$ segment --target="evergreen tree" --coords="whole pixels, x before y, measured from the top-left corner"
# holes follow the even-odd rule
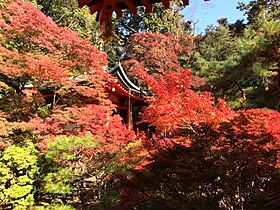
[[[279,69],[279,41],[280,25],[279,21],[275,16],[275,11],[262,9],[258,15],[254,16],[254,22],[249,22],[246,26],[242,33],[236,33],[231,24],[222,24],[216,27],[207,29],[205,35],[199,40],[197,52],[195,55],[196,59],[194,65],[194,69],[199,75],[207,80],[212,86],[209,85],[208,90],[212,89],[215,94],[226,98],[233,108],[249,107],[277,107],[279,102],[279,94],[277,90],[277,84],[275,81],[278,77],[272,69]]]

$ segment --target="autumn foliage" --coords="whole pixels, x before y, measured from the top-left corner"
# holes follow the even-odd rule
[[[192,48],[192,37],[186,37],[182,38],[178,37],[176,38],[169,34],[159,34],[145,33],[143,34],[134,34],[131,36],[129,44],[126,49],[127,53],[127,57],[124,64],[128,72],[132,73],[140,67],[143,67],[143,70],[149,74],[155,76],[169,70],[176,71],[180,71],[182,68],[182,62],[187,62],[187,59],[190,57]]]
[[[107,97],[107,84],[112,78],[106,70],[106,54],[96,49],[88,40],[82,39],[74,32],[67,28],[58,27],[51,19],[40,12],[33,4],[16,0],[5,2],[0,10],[0,180],[0,208],[9,209],[132,209],[202,210],[233,209],[278,209],[280,152],[280,114],[276,111],[262,109],[232,110],[223,99],[215,98],[208,92],[197,91],[201,81],[194,79],[190,69],[184,69],[188,64],[192,43],[191,39],[174,38],[169,34],[134,34],[127,48],[127,56],[124,65],[131,70],[130,74],[135,76],[145,83],[147,88],[147,106],[143,108],[140,123],[146,123],[148,129],[135,133],[125,128],[119,115],[113,115],[115,106]]]
[[[79,128],[79,132],[90,131],[97,135],[106,135],[107,130],[115,123],[112,130],[113,133],[115,129],[123,129],[119,124],[121,119],[110,115],[114,107],[108,99],[105,91],[106,83],[110,77],[104,69],[107,63],[105,54],[99,51],[86,40],[80,39],[76,33],[66,28],[59,27],[30,3],[24,3],[20,1],[14,1],[6,4],[1,11],[1,45],[0,50],[1,54],[0,61],[1,76],[4,80],[7,90],[14,88],[16,92],[14,96],[18,102],[18,107],[24,107],[26,116],[14,116],[18,120],[25,120],[40,117],[39,109],[50,102],[53,110],[49,110],[49,116],[44,116],[42,120],[36,120],[38,128],[44,127],[44,134],[52,134],[77,133],[77,129],[65,131],[64,126],[68,124],[78,124]],[[41,95],[47,92],[52,96],[47,99]],[[14,104],[14,98],[7,98],[7,103]],[[5,104],[1,104],[4,111],[9,108]],[[120,136],[116,134],[111,134],[112,139]],[[11,115],[11,120],[15,119]]]
[[[107,64],[106,54],[99,51],[87,39],[80,39],[76,33],[67,28],[58,27],[53,20],[42,13],[31,3],[16,0],[6,2],[0,12],[0,75],[1,99],[0,136],[1,142],[0,147],[3,154],[0,161],[4,168],[0,173],[5,179],[1,180],[0,196],[1,204],[4,208],[26,209],[45,200],[46,202],[51,197],[59,200],[63,196],[73,196],[83,180],[97,175],[102,172],[102,176],[106,175],[103,171],[107,160],[129,142],[134,141],[134,134],[125,128],[119,115],[111,116],[115,107],[107,97],[106,86],[111,77],[105,69]],[[7,164],[18,164],[22,160],[13,160],[9,158],[15,151],[31,156],[21,168],[12,168]],[[20,170],[30,171],[31,175],[25,185]],[[34,182],[43,182],[36,189]],[[79,197],[84,206],[84,194]],[[40,173],[37,167],[40,161],[44,161],[40,165]],[[97,189],[99,184],[95,183],[92,187]],[[36,168],[36,172],[32,171],[32,167]],[[9,177],[9,173],[15,176]],[[55,206],[57,200],[53,200]]]
[[[159,209],[163,207],[167,209],[229,209],[233,208],[242,209],[277,209],[278,203],[270,202],[279,192],[277,188],[279,181],[279,154],[280,149],[279,132],[279,112],[259,109],[233,111],[221,100],[215,103],[214,99],[207,93],[198,93],[190,90],[190,73],[188,70],[176,73],[167,71],[161,79],[156,79],[143,72],[142,77],[152,89],[155,95],[149,99],[149,105],[143,114],[143,119],[156,126],[156,135],[149,139],[142,138],[143,147],[138,147],[140,154],[146,154],[145,159],[139,162],[135,169],[118,178],[124,187],[122,192],[120,205],[125,205],[139,209]]]
[[[225,102],[221,100],[216,104],[210,93],[204,92],[199,93],[191,89],[192,79],[190,70],[182,70],[176,73],[168,70],[164,75],[156,79],[146,73],[139,72],[140,76],[148,85],[152,89],[154,96],[149,98],[149,106],[145,111],[143,115],[143,119],[148,121],[162,132],[166,132],[173,131],[177,129],[183,129],[189,126],[195,126],[203,123],[216,124],[231,117],[234,113],[226,104]]]

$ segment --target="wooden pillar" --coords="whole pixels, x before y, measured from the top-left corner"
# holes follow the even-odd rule
[[[133,128],[133,103],[131,99],[131,89],[129,89],[129,96],[127,102],[128,102],[127,105],[128,106],[127,111],[127,128],[130,130],[134,129]]]

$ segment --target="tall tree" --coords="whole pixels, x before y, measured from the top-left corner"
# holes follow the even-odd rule
[[[141,67],[147,72],[152,75],[156,76],[162,74],[167,70],[180,71],[184,67],[188,67],[188,62],[191,56],[192,46],[192,37],[190,36],[182,38],[177,38],[168,33],[165,34],[151,33],[133,34],[129,40],[129,43],[126,47],[126,55],[124,65],[129,72],[131,73]]]
[[[273,13],[273,17],[277,19],[279,19],[279,9],[280,5],[279,1],[275,0],[251,0],[248,4],[241,2],[239,3],[237,8],[241,10],[242,11],[244,11],[247,16],[247,17],[249,24],[253,24],[254,22],[258,22],[259,14],[263,12],[264,11],[271,13]]]
[[[102,180],[92,184],[101,192],[100,184],[105,182],[105,170],[109,159],[129,142],[134,139],[133,133],[127,130],[121,122],[120,116],[112,114],[115,107],[108,98],[106,93],[107,83],[112,78],[105,70],[107,63],[106,54],[99,51],[92,45],[88,39],[81,39],[78,34],[68,28],[59,27],[53,20],[42,13],[33,4],[18,0],[5,2],[0,10],[0,111],[0,143],[0,163],[1,167],[0,194],[1,208],[28,209],[52,198],[54,205],[61,199],[68,205],[77,198],[82,206],[92,201],[85,198],[87,193],[83,194],[85,179],[102,176]]]
[[[206,34],[198,45],[198,52],[196,53],[195,71],[213,85],[214,91],[216,94],[227,98],[231,105],[236,108],[245,107],[277,107],[278,99],[277,84],[272,79],[275,74],[270,71],[272,69],[277,69],[279,65],[278,51],[279,49],[279,20],[274,18],[274,13],[264,10],[257,16],[255,16],[255,22],[251,24],[247,24],[245,29],[242,34],[233,32],[230,25],[221,25],[211,29],[206,30]]]
[[[276,111],[255,109],[238,111],[231,110],[222,99],[217,104],[208,92],[201,93],[190,90],[191,80],[191,71],[165,72],[158,80],[146,73],[142,73],[142,78],[151,88],[155,95],[150,98],[149,105],[143,114],[143,120],[156,126],[156,132],[150,139],[144,138],[140,139],[143,144],[135,145],[126,152],[128,156],[133,152],[143,156],[141,160],[134,159],[132,164],[138,163],[133,170],[118,173],[115,177],[119,180],[122,192],[119,198],[118,205],[127,209],[134,208],[146,210],[163,208],[172,210],[205,209],[209,210],[220,209],[279,209],[279,163],[280,134],[278,129],[280,113]]]

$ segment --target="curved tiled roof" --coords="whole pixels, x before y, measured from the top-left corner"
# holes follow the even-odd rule
[[[119,94],[127,96],[129,95],[133,98],[137,100],[144,100],[144,96],[145,96],[149,95],[138,86],[136,85],[130,80],[122,67],[120,61],[112,70],[111,68],[110,72],[111,74],[116,76],[119,79],[115,80],[111,85],[113,89],[114,87]]]

